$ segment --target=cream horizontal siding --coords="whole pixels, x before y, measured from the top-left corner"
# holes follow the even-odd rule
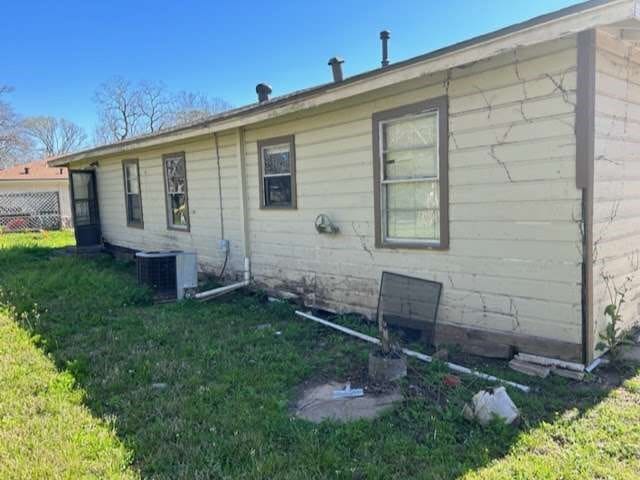
[[[513,51],[451,71],[434,74],[246,127],[245,138],[248,229],[254,280],[264,287],[298,293],[308,302],[338,310],[371,313],[375,309],[381,272],[387,270],[439,281],[444,285],[439,320],[450,324],[580,343],[581,308],[580,193],[575,186],[575,150],[574,117],[576,73],[576,39],[569,38]],[[449,100],[450,249],[446,251],[375,249],[374,241],[372,113],[448,94]],[[203,268],[218,271],[223,260],[217,246],[221,235],[216,158],[213,137],[145,151],[139,155],[145,229],[127,228],[125,216],[121,156],[99,161],[98,186],[104,237],[111,243],[138,249],[178,248],[197,251]],[[260,210],[257,140],[295,134],[298,209],[294,210]],[[231,273],[241,271],[243,253],[236,131],[219,135],[225,237],[231,241]],[[167,230],[161,155],[177,151],[186,151],[191,232]],[[338,235],[319,235],[312,224],[319,213],[327,213],[341,229]]]
[[[576,41],[572,38],[514,51],[458,69],[414,80],[334,104],[245,129],[250,239],[254,278],[269,288],[298,292],[309,302],[344,311],[372,312],[375,308],[381,271],[388,270],[440,281],[444,283],[440,321],[453,324],[580,343],[581,307],[580,192],[576,189],[574,117],[576,70]],[[375,112],[444,95],[450,96],[450,250],[430,251],[375,249],[374,224],[371,115]],[[295,134],[298,209],[294,210],[260,210],[257,140]],[[327,213],[341,229],[339,235],[318,235],[312,223],[318,213]]]
[[[626,327],[638,322],[638,305],[640,298],[640,273],[638,269],[640,245],[640,49],[627,42],[612,37],[602,31],[598,31],[596,58],[596,119],[594,189],[594,293],[595,344],[600,341],[599,336],[608,322],[603,312],[607,304],[612,303],[611,291],[622,288],[627,278],[631,279],[622,312]]]
[[[139,250],[178,249],[197,252],[201,268],[218,272],[224,260],[224,255],[219,251],[218,242],[221,238],[221,232],[216,154],[213,138],[142,152],[133,156],[129,155],[101,160],[97,172],[97,183],[103,238],[109,243]],[[231,249],[228,272],[242,270],[243,254],[240,238],[238,174],[234,135],[219,136],[219,150],[221,167],[225,238],[230,240]],[[162,154],[185,151],[190,221],[190,232],[167,229],[166,205],[162,165]],[[122,159],[137,158],[139,162],[144,228],[127,227],[122,172]]]

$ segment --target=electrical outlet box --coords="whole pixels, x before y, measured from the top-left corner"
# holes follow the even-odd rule
[[[225,239],[221,239],[220,241],[219,239],[218,245],[219,251],[223,253],[227,253],[229,251],[230,245],[229,240]]]

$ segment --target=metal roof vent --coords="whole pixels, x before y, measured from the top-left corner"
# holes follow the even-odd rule
[[[261,83],[256,86],[256,92],[258,95],[258,101],[261,103],[269,100],[269,96],[272,92],[272,88],[267,84],[265,83]]]
[[[333,78],[334,82],[339,82],[343,80],[343,76],[342,65],[345,61],[339,57],[333,57],[328,61],[328,65],[332,67]]]
[[[389,65],[388,54],[388,41],[390,37],[390,33],[387,29],[380,32],[380,38],[382,42],[382,59],[381,64],[383,68]]]

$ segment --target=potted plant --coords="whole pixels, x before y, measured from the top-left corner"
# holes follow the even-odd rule
[[[377,318],[380,338],[380,348],[370,352],[368,365],[370,378],[377,383],[385,383],[392,382],[407,375],[407,369],[406,360],[402,353],[400,348],[396,345],[392,345],[390,339],[389,329],[382,313],[379,310]]]

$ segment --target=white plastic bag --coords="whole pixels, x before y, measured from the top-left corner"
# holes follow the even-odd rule
[[[490,391],[481,390],[472,397],[472,406],[467,405],[463,412],[466,418],[475,418],[482,426],[486,425],[495,417],[502,419],[507,424],[513,423],[519,416],[519,410],[508,395],[504,387],[498,387]]]

